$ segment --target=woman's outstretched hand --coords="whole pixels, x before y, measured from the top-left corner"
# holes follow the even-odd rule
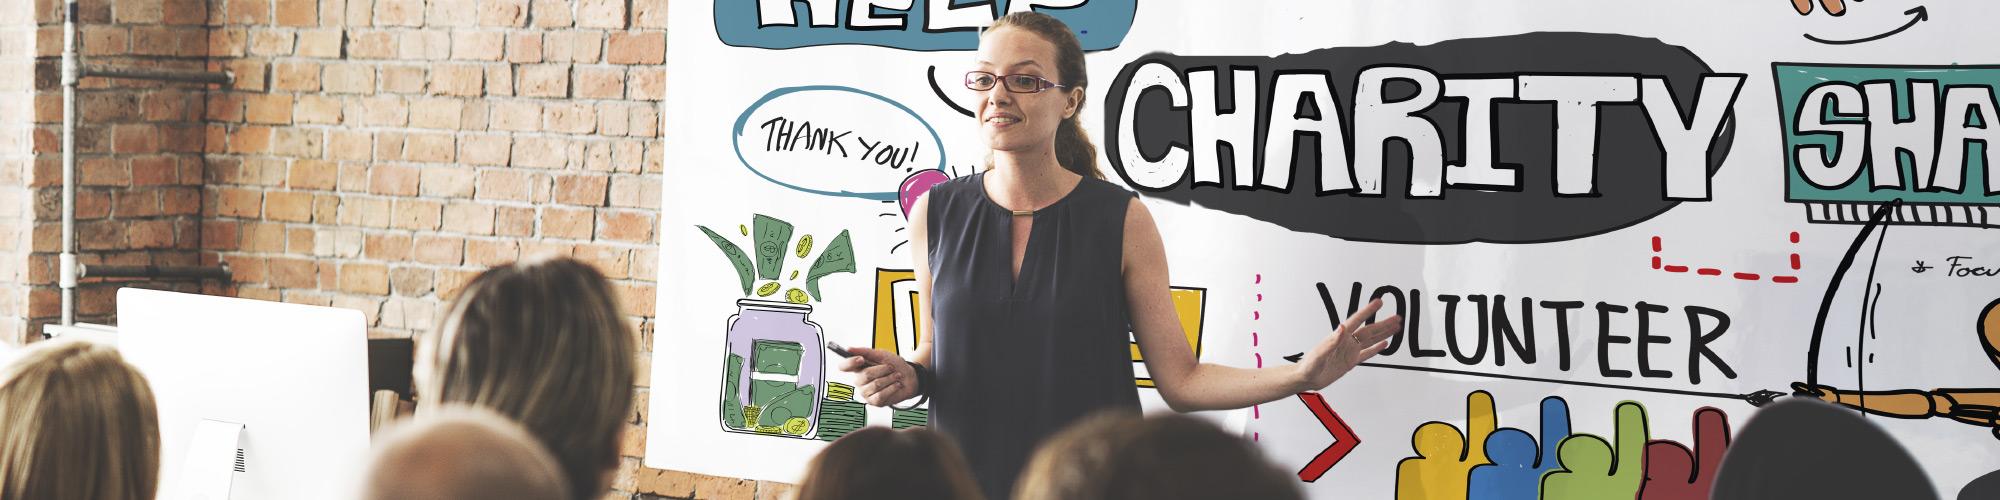
[[[1312,349],[1306,352],[1295,367],[1297,392],[1322,389],[1342,377],[1360,363],[1372,357],[1387,347],[1389,338],[1401,330],[1402,321],[1399,314],[1371,324],[1363,325],[1382,305],[1381,299],[1376,299],[1347,318],[1339,328]]]
[[[842,361],[837,368],[842,371],[858,374],[856,381],[856,394],[862,402],[874,406],[885,406],[917,397],[917,374],[909,363],[894,353],[876,349],[855,347],[847,349],[853,356]]]

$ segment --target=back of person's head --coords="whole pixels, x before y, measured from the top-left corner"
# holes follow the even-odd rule
[[[524,261],[487,270],[468,283],[453,302],[438,328],[420,339],[417,365],[419,413],[449,402],[489,408],[520,423],[555,456],[565,472],[572,499],[598,498],[604,492],[620,459],[620,446],[633,401],[635,341],[629,325],[620,314],[616,296],[604,276],[590,266],[568,257]]]
[[[1930,480],[1911,455],[1886,432],[1863,419],[1857,411],[1810,399],[1790,398],[1758,410],[1732,441],[1719,469],[1711,491],[1711,498],[1721,500],[1785,498],[1890,498],[1911,500],[1938,498]]]
[[[0,499],[152,500],[158,487],[160,441],[154,397],[145,378],[110,346],[82,341],[50,340],[28,347],[0,372]]]
[[[1248,441],[1197,418],[1179,415],[1144,418],[1127,414],[1109,413],[1095,416],[1057,434],[1039,448],[1024,471],[1014,491],[1016,499],[1082,500],[1251,498],[1280,500],[1301,498],[1297,478],[1276,468]]]
[[[866,427],[843,436],[824,449],[809,462],[807,475],[798,485],[796,500],[832,500],[874,498],[917,498],[947,500],[977,500],[982,498],[968,466],[956,445],[940,434],[921,428],[898,430],[880,427]]]
[[[363,487],[363,500],[481,500],[502,498],[520,500],[561,500],[569,498],[568,484],[560,467],[542,445],[521,426],[487,409],[458,407],[435,411],[391,429],[378,439]]]

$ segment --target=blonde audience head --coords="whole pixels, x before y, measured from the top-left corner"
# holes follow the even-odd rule
[[[160,443],[154,398],[145,378],[110,346],[82,341],[50,340],[26,348],[0,372],[0,500],[61,499],[86,500],[153,500],[158,486]]]
[[[1274,467],[1248,441],[1197,418],[1179,415],[1145,418],[1127,414],[1107,413],[1086,420],[1052,437],[1036,451],[1014,490],[1016,499],[1081,500],[1251,498],[1281,500],[1301,498],[1296,478]]]
[[[363,500],[479,500],[504,498],[518,500],[562,500],[568,497],[568,486],[561,468],[537,440],[517,424],[487,409],[460,407],[427,412],[425,416],[392,428],[378,442],[363,485]]]
[[[976,500],[982,498],[968,466],[955,445],[940,434],[921,428],[896,430],[880,427],[866,427],[843,436],[827,447],[810,461],[806,477],[798,485],[796,500],[831,500],[873,498],[919,498],[945,500]]]
[[[619,462],[622,439],[633,403],[635,339],[608,281],[591,266],[567,257],[523,261],[486,270],[464,287],[437,329],[419,338],[416,375],[420,414],[453,402],[491,409],[522,424],[556,459],[564,471],[571,499],[598,498],[607,488]]]

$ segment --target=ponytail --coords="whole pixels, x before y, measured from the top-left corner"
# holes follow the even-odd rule
[[[1058,161],[1064,168],[1087,178],[1104,179],[1104,175],[1097,165],[1097,149],[1086,132],[1081,128],[1081,105],[1078,113],[1061,122],[1056,132],[1054,150]]]

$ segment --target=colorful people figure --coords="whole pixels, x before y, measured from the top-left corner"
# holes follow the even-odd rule
[[[1646,445],[1645,476],[1641,498],[1648,500],[1703,500],[1708,498],[1715,473],[1724,456],[1730,441],[1730,429],[1726,415],[1720,409],[1705,407],[1695,411],[1694,419],[1694,448],[1691,452],[1685,445],[1669,440],[1653,440]]]
[[[1559,452],[1561,468],[1547,473],[1542,480],[1541,499],[1546,500],[1592,500],[1636,498],[1644,481],[1644,458],[1648,432],[1645,410],[1638,402],[1626,401],[1616,407],[1615,447],[1600,437],[1589,434],[1575,434],[1561,442]]]
[[[1485,448],[1490,464],[1478,465],[1470,470],[1467,500],[1533,500],[1539,498],[1540,481],[1544,473],[1555,468],[1559,462],[1557,454],[1558,446],[1571,432],[1569,411],[1564,399],[1550,395],[1541,401],[1540,446],[1534,436],[1516,428],[1501,428],[1487,438]]]
[[[1412,446],[1417,456],[1403,459],[1398,464],[1396,499],[1401,500],[1459,500],[1467,498],[1467,478],[1472,467],[1486,463],[1485,443],[1497,425],[1495,407],[1491,394],[1484,391],[1475,391],[1467,395],[1467,426],[1470,434],[1463,434],[1452,424],[1435,421],[1420,425],[1413,433]]]

